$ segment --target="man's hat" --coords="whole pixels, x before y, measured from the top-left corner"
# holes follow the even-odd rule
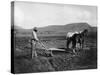
[[[33,30],[36,31],[37,31],[37,27],[34,27]]]

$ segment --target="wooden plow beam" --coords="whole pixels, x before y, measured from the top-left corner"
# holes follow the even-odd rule
[[[47,50],[56,51],[65,51],[65,49],[61,49],[55,48],[50,48]]]

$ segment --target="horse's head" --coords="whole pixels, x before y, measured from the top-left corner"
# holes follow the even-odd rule
[[[87,33],[88,31],[88,29],[86,29],[82,32]]]
[[[89,29],[85,29],[83,32],[84,36],[87,36],[88,30]]]

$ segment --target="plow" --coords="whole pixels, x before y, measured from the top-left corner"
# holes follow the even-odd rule
[[[53,51],[65,51],[65,49],[59,49],[59,48],[51,47],[49,48],[43,42],[40,41],[38,41],[38,44],[41,46],[42,46],[44,51],[45,51],[45,54],[49,53],[50,55],[53,56],[53,53],[52,53]],[[32,55],[33,55],[33,52],[34,50],[33,50],[34,48],[33,47],[34,44],[32,43]],[[32,42],[32,41],[31,41]]]
[[[45,46],[47,45],[44,45],[40,40],[39,43],[44,49],[45,51],[45,53],[49,53],[49,51],[52,57],[53,55],[52,51],[66,51],[63,49],[61,49],[53,47],[49,48]]]
[[[53,50],[58,51],[66,51],[64,49],[54,48],[56,47],[48,48],[40,41],[39,42],[41,46],[42,44],[42,48],[43,46],[45,50],[48,51],[55,51]]]
[[[53,44],[52,47],[47,47],[47,43],[45,42],[45,44],[42,41],[38,41],[38,43],[42,48],[40,48],[40,50],[43,49],[43,52],[45,52],[46,55],[49,54],[50,56],[53,56],[53,51],[66,52],[66,50],[69,50],[69,48],[68,49],[67,48],[58,48],[53,46]],[[89,50],[89,48],[87,47],[82,48],[83,50],[86,49],[86,50]],[[32,52],[34,52],[34,49],[33,49],[33,43],[32,43]],[[77,52],[80,49],[80,47],[78,48],[78,47],[76,48]],[[51,45],[49,44],[49,46]],[[36,50],[35,52],[37,52]],[[39,49],[39,48],[38,48]],[[71,49],[72,50],[72,49]],[[33,54],[33,53],[32,54]]]

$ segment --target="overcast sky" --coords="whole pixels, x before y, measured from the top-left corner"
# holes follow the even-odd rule
[[[70,23],[82,22],[86,22],[90,24],[92,26],[96,26],[97,24],[97,7],[95,6],[89,6],[75,5],[59,4],[54,4],[42,3],[26,2],[22,2],[16,1],[15,3],[14,12],[15,10],[14,17],[14,24],[22,27],[23,28],[29,29],[35,27],[35,26],[40,27],[51,25],[64,25]]]

